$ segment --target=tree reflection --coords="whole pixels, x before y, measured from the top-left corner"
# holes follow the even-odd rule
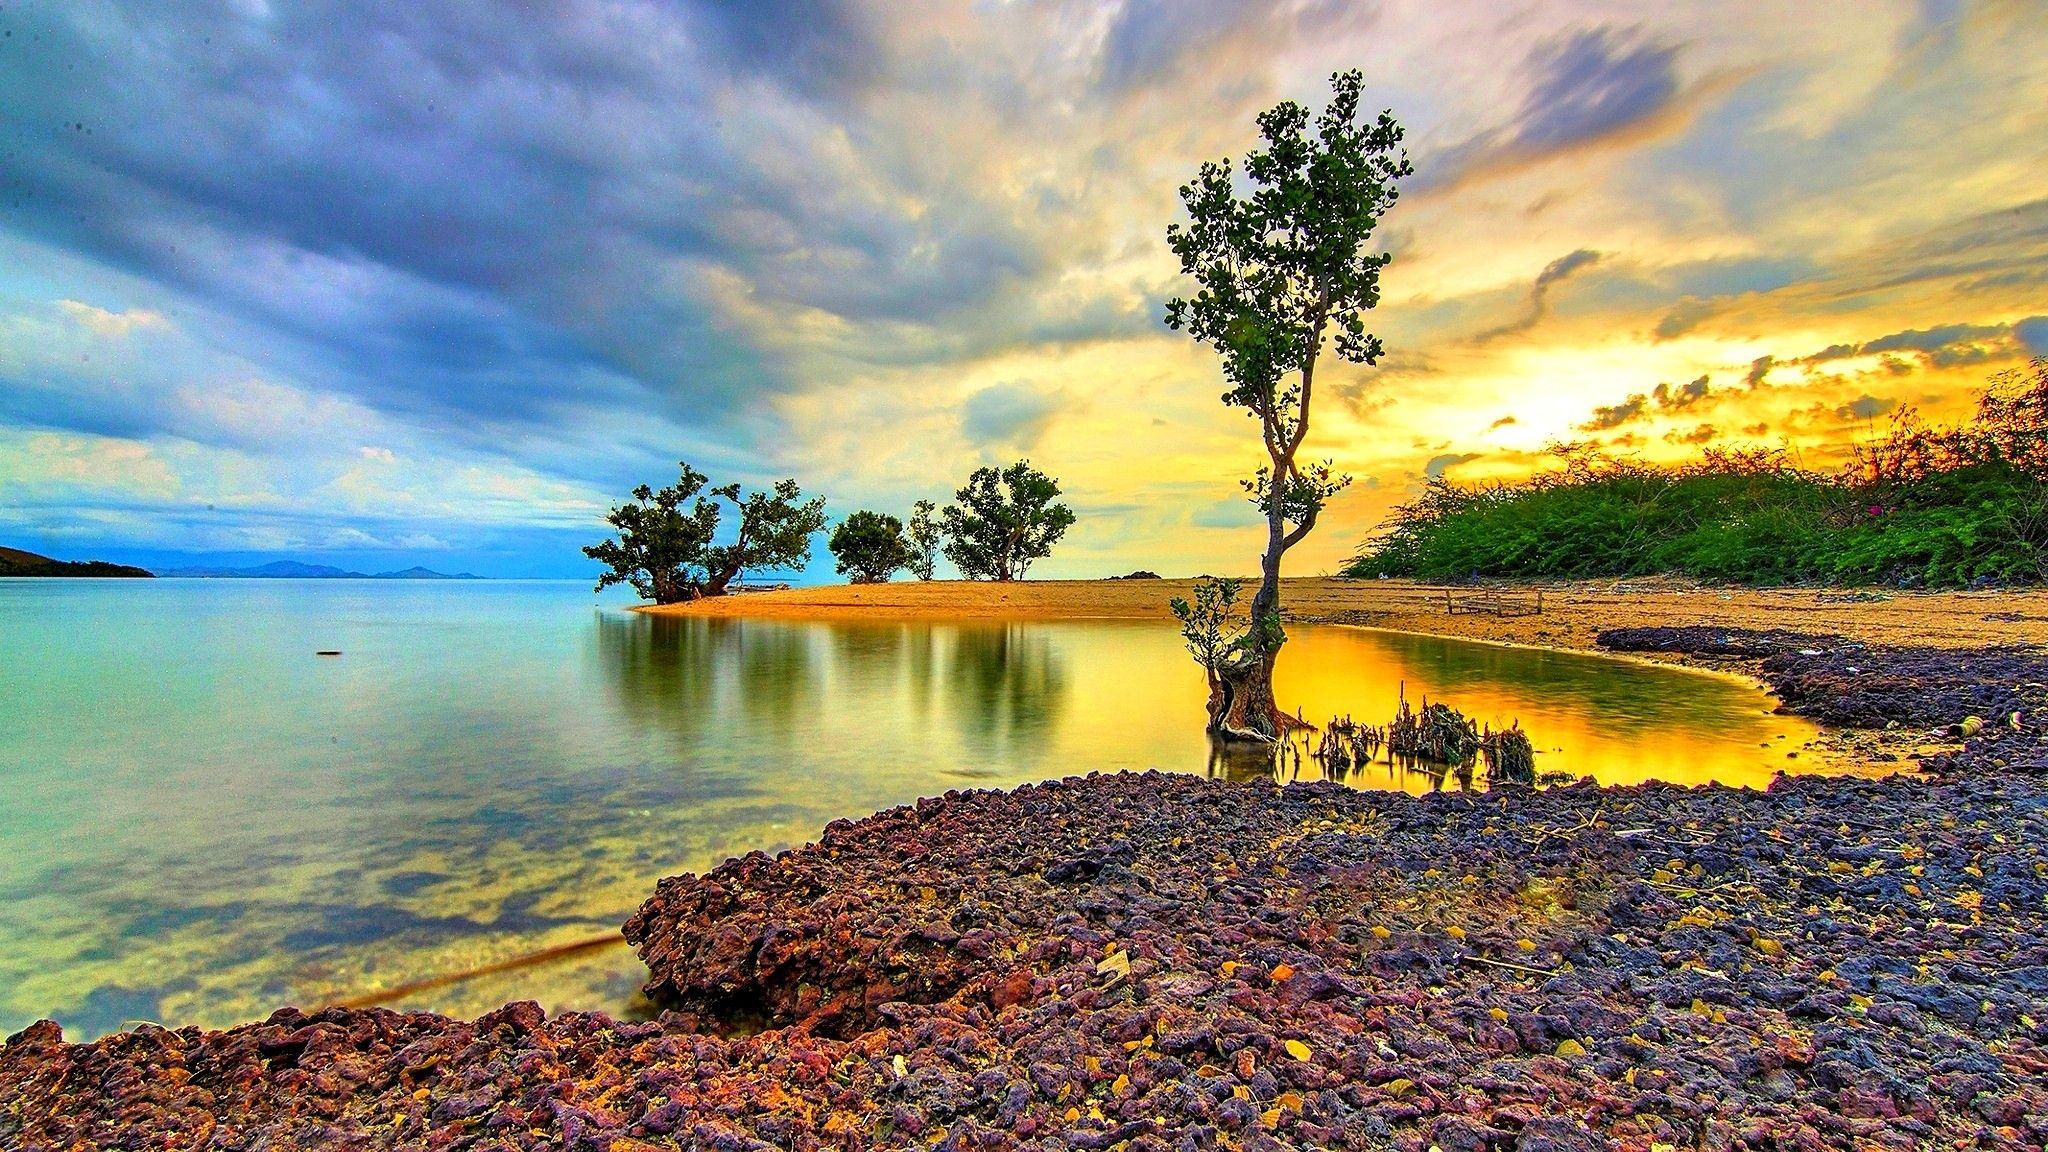
[[[621,712],[643,728],[667,732],[691,742],[728,740],[731,732],[744,727],[750,738],[787,742],[809,725],[801,724],[823,703],[823,663],[815,649],[816,638],[808,627],[707,617],[602,614],[597,617],[596,645],[609,695]]]
[[[1066,671],[1044,628],[1013,624],[962,626],[954,630],[951,656],[947,670],[953,688],[952,712],[964,738],[988,751],[1037,751],[1050,743],[1065,705]],[[1027,750],[1018,745],[1038,745]]]
[[[610,696],[620,710],[642,724],[711,712],[717,693],[718,672],[713,654],[736,622],[711,618],[684,618],[636,613],[629,614],[597,613],[596,644]]]

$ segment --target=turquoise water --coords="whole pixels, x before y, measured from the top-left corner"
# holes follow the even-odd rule
[[[958,787],[1001,786],[1101,768],[1264,773],[1265,765],[1215,765],[1201,730],[1202,680],[1169,626],[1145,622],[830,623],[649,618],[567,582],[0,581],[0,1033],[52,1016],[76,1039],[141,1021],[219,1026],[264,1015],[277,1006],[358,997],[613,932],[662,875],[706,869],[734,853],[802,844],[828,822]],[[1279,696],[1314,720],[1342,711],[1381,721],[1399,690],[1448,700],[1484,721],[1522,720],[1543,751],[1538,766],[1624,782],[1652,777],[1762,784],[1812,729],[1769,713],[1763,694],[1731,681],[1607,660],[1332,627],[1297,629],[1282,665]],[[393,1004],[469,1014],[517,997],[632,1014],[641,972],[629,951],[611,946],[558,962],[400,995]],[[1350,782],[1417,790],[1440,785],[1428,775],[1377,764]]]

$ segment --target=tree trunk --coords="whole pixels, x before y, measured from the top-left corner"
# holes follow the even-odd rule
[[[739,576],[740,570],[737,566],[720,571],[707,573],[707,578],[699,594],[705,597],[725,595],[731,582]]]
[[[1213,669],[1210,674],[1209,733],[1221,739],[1273,743],[1306,724],[1279,709],[1273,695],[1272,674],[1283,639],[1277,641],[1257,659]],[[1280,564],[1286,545],[1279,500],[1274,499],[1268,517],[1269,541],[1262,558],[1261,581],[1250,608],[1255,635],[1267,636],[1265,621],[1277,621],[1280,610]],[[1282,475],[1276,466],[1274,476]]]
[[[1280,711],[1273,697],[1271,678],[1273,656],[1269,654],[1247,664],[1224,666],[1211,675],[1208,708],[1210,733],[1222,739],[1271,743],[1279,739],[1294,721]]]

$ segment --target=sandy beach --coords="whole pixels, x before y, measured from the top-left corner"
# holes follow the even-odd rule
[[[1663,579],[1585,582],[1541,586],[1541,615],[1507,616],[1447,612],[1442,588],[1408,582],[1313,577],[1284,580],[1283,609],[1290,621],[1343,623],[1499,642],[1594,651],[1596,633],[1607,628],[1699,625],[1837,634],[1862,643],[1967,648],[2048,641],[2048,591],[1916,592],[1725,588]],[[1192,579],[1133,580],[1111,579],[1084,581],[1029,580],[1011,583],[943,581],[827,586],[750,593],[640,610],[653,613],[778,618],[906,618],[1126,619],[1169,618],[1168,600],[1190,593]],[[1518,599],[1533,599],[1538,587],[1517,590]]]

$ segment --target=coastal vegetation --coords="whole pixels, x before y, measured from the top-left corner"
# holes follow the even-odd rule
[[[1243,623],[1230,621],[1238,587],[1216,588],[1173,604],[1193,652],[1207,673],[1209,730],[1220,737],[1271,742],[1298,724],[1274,702],[1273,667],[1286,638],[1280,619],[1280,572],[1284,554],[1312,531],[1327,500],[1350,482],[1330,465],[1299,460],[1310,426],[1315,372],[1327,344],[1343,362],[1374,365],[1385,351],[1380,338],[1365,331],[1364,314],[1380,300],[1379,276],[1392,254],[1370,248],[1373,231],[1397,197],[1396,182],[1413,171],[1401,144],[1404,130],[1389,111],[1360,122],[1361,72],[1335,74],[1331,101],[1319,119],[1293,100],[1268,109],[1256,120],[1265,146],[1247,155],[1243,168],[1244,194],[1229,159],[1206,163],[1180,193],[1190,222],[1168,226],[1167,239],[1181,270],[1199,286],[1194,296],[1169,301],[1165,323],[1219,352],[1226,385],[1221,401],[1256,418],[1267,461],[1243,486],[1267,522],[1260,583]]]
[[[896,516],[860,509],[850,515],[832,530],[827,544],[836,561],[836,570],[854,583],[885,583],[895,572],[908,564],[912,555],[903,522]]]
[[[1006,468],[981,467],[972,473],[943,514],[944,553],[966,579],[1005,581],[1021,580],[1032,563],[1049,555],[1052,548],[1076,519],[1071,507],[1057,501],[1061,491],[1057,480],[1031,466],[1029,460],[1020,460]]]
[[[583,549],[585,555],[607,566],[596,589],[625,584],[653,603],[666,604],[724,594],[741,574],[751,570],[800,567],[809,561],[811,536],[824,526],[824,498],[803,501],[795,480],[782,480],[770,490],[745,493],[738,483],[707,489],[708,478],[683,461],[677,483],[657,491],[644,484],[633,490],[633,500],[613,509],[607,517],[617,537]],[[737,530],[726,543],[715,542],[726,504],[732,506],[738,517]]]
[[[1432,479],[1417,499],[1396,510],[1345,571],[1361,577],[1572,579],[1671,573],[1711,580],[1766,585],[1801,583],[1935,587],[2035,584],[2048,580],[2048,358],[1991,379],[1969,418],[1949,426],[1929,425],[1909,411],[1898,416],[1885,434],[1857,447],[1850,464],[1832,473],[1809,470],[1782,449],[1711,450],[1693,462],[1662,467],[1569,444],[1555,447],[1557,465],[1522,481],[1466,485]]]
[[[99,561],[64,561],[24,550],[0,547],[0,577],[87,577],[150,578],[155,574],[142,568]]]
[[[913,511],[905,530],[906,559],[905,566],[919,581],[929,581],[935,578],[936,563],[943,541],[943,530],[938,518],[936,504],[929,500],[918,500],[913,507]]]

